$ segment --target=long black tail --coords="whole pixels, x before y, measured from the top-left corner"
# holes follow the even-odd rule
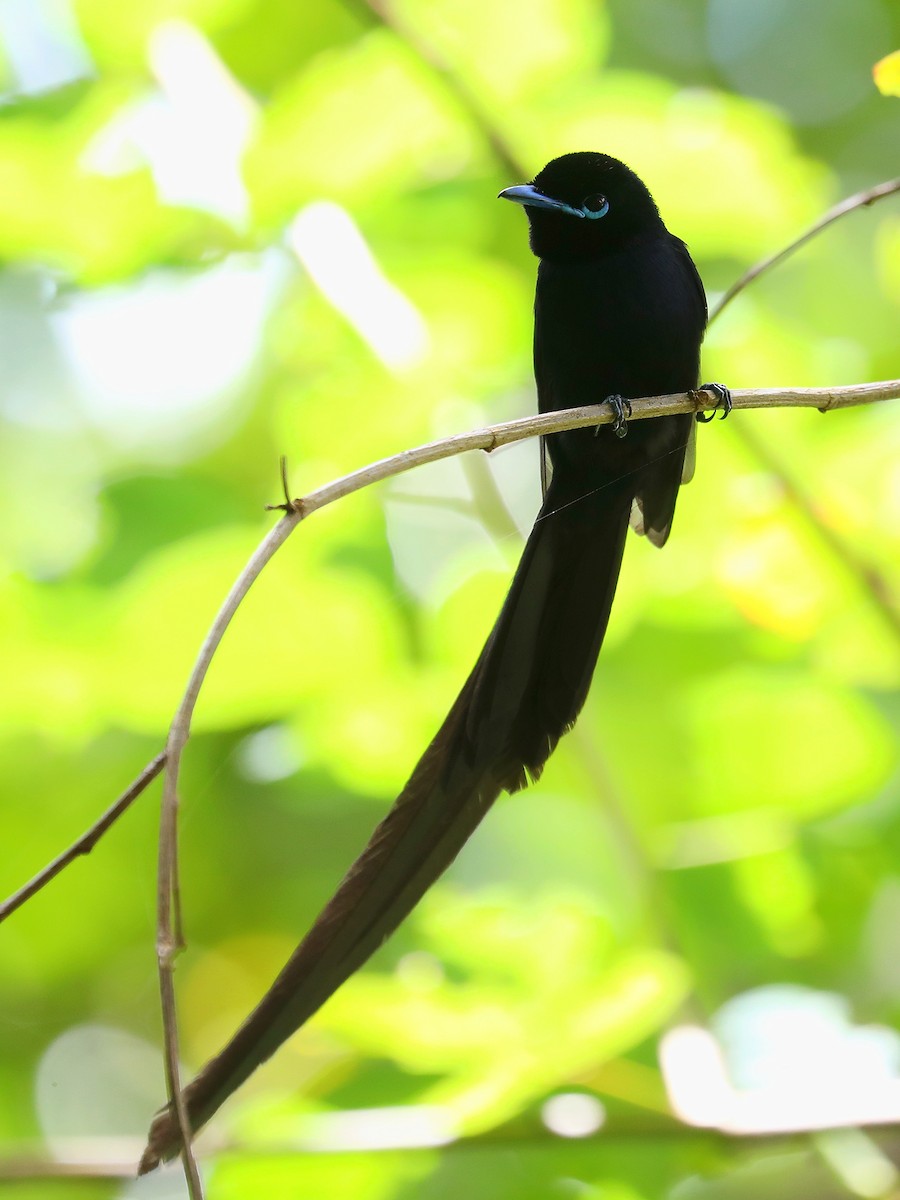
[[[205,1066],[184,1091],[191,1127],[197,1131],[252,1071],[294,1033],[381,944],[452,861],[502,790],[515,791],[537,776],[563,733],[573,724],[585,700],[608,619],[618,577],[632,494],[616,484],[593,491],[553,481],[532,531],[501,613],[460,695],[397,800],[271,988],[223,1050]],[[140,1169],[142,1173],[180,1151],[181,1137],[170,1105],[155,1117]]]

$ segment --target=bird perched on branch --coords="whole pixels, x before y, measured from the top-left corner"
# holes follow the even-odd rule
[[[552,161],[528,184],[509,187],[499,197],[523,206],[529,222],[531,248],[539,260],[535,303],[534,366],[541,412],[610,400],[616,411],[615,424],[554,434],[544,440],[550,468],[542,504],[502,610],[466,683],[397,800],[263,1000],[228,1044],[184,1090],[191,1130],[200,1128],[248,1075],[312,1015],[390,934],[457,854],[501,791],[514,792],[538,777],[559,739],[574,723],[586,697],[610,613],[629,523],[658,547],[669,537],[680,483],[692,472],[694,428],[690,413],[628,423],[629,399],[690,390],[698,385],[699,353],[707,317],[704,289],[685,244],[668,231],[646,186],[625,164],[602,153],[570,153]],[[141,1168],[145,1172],[180,1150],[181,1134],[170,1104],[155,1118]],[[714,385],[726,410],[731,406],[727,390]]]

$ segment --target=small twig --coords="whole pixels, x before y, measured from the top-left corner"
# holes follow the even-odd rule
[[[292,505],[290,496],[287,466],[287,455],[281,455],[279,461],[280,471],[280,475],[284,500],[283,511],[287,512],[291,510]]]
[[[291,512],[294,506],[289,493],[289,484],[287,470],[287,455],[281,455],[279,459],[279,469],[283,495],[284,499],[281,504],[269,504],[265,506],[266,511],[274,511]]]
[[[164,750],[151,760],[134,781],[91,827],[70,846],[0,905],[0,923],[8,917],[39,891],[76,858],[89,853],[102,836],[131,805],[161,771],[165,763],[166,755]]]
[[[894,179],[877,185],[848,197],[831,208],[801,235],[781,250],[751,267],[730,287],[713,307],[709,316],[710,324],[717,318],[731,301],[753,281],[784,260],[834,222],[849,213],[863,207],[869,206],[881,199],[900,192],[900,179]]]

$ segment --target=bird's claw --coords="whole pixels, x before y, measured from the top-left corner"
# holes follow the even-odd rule
[[[612,424],[613,433],[619,438],[624,438],[628,433],[627,421],[632,415],[632,405],[630,401],[617,394],[607,396],[605,401],[612,409],[615,418]],[[595,436],[599,435],[602,426],[598,426],[595,430]]]
[[[696,413],[696,421],[703,423],[707,423],[713,419],[717,411],[720,413],[720,419],[725,419],[733,409],[733,402],[729,388],[719,383],[708,383],[700,386],[693,394],[698,400],[701,392],[712,392],[716,399],[716,406],[712,410]]]

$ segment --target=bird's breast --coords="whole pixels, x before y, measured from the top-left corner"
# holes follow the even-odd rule
[[[705,321],[703,303],[688,260],[677,254],[666,238],[631,247],[602,258],[576,264],[540,262],[535,307],[535,365],[541,411],[598,402],[612,393],[632,398],[696,387],[700,343]]]
[[[697,386],[700,348],[706,316],[703,294],[689,258],[680,243],[666,235],[603,257],[579,263],[540,261],[536,291],[534,357],[540,410],[545,412],[599,402],[614,394],[633,399],[691,389]],[[592,430],[577,430],[550,438],[550,452],[557,469],[563,461],[606,474],[626,468],[639,468],[659,453],[659,439],[666,440],[673,417],[633,425],[626,439],[617,439],[608,427],[595,439]],[[684,437],[672,426],[672,436]]]

